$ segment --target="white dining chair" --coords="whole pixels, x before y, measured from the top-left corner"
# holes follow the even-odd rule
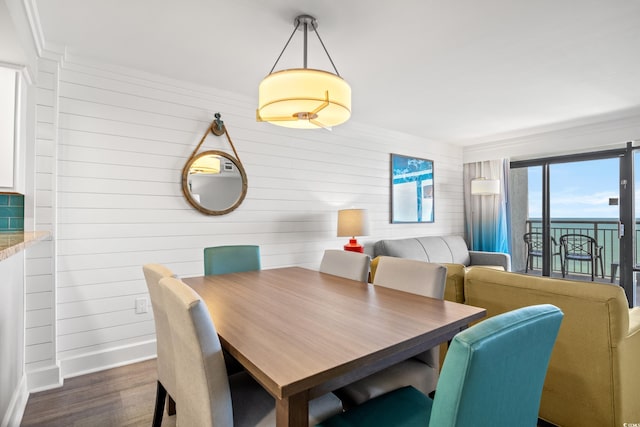
[[[370,257],[366,254],[341,250],[325,250],[320,266],[319,271],[325,273],[363,282],[368,282],[369,269],[370,265]]]
[[[342,401],[345,409],[358,405],[368,400],[388,392],[402,387],[411,385],[425,394],[432,392],[436,387],[439,371],[439,345],[418,355],[348,385],[334,392]],[[409,259],[381,256],[379,260],[373,285],[390,288],[443,300],[447,269],[444,265]]]
[[[176,383],[177,425],[207,427],[268,427],[275,426],[275,400],[245,371],[227,377],[222,349],[215,326],[204,303],[197,293],[179,279],[165,278],[160,281],[168,316],[173,343],[173,350],[176,373]],[[329,417],[342,412],[341,401],[329,392],[309,402],[309,424],[314,425]]]
[[[161,427],[164,412],[165,402],[168,396],[168,414],[171,415],[175,414],[175,395],[176,389],[173,365],[173,358],[171,336],[165,307],[159,285],[159,281],[164,278],[174,276],[173,272],[164,266],[159,264],[147,264],[143,266],[143,271],[150,297],[154,318],[156,333],[157,357],[157,367],[158,377],[154,415],[152,427]]]

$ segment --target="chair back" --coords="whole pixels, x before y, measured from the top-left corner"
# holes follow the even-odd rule
[[[143,266],[143,271],[145,278],[151,301],[156,331],[157,347],[157,363],[158,379],[173,398],[176,389],[173,362],[172,340],[169,322],[163,297],[159,284],[161,279],[174,276],[173,272],[164,266],[159,264],[147,264]]]
[[[542,243],[542,233],[538,232],[528,232],[523,235],[523,239],[527,247],[528,254],[535,256],[541,256],[543,248]]]
[[[176,380],[177,390],[175,398],[177,409],[177,424],[185,426],[214,427],[224,427],[233,426],[233,414],[230,390],[221,345],[215,328],[206,306],[198,294],[180,280],[173,278],[165,278],[160,281],[160,286],[165,302],[172,335],[175,367],[178,374]]]
[[[240,272],[261,270],[261,265],[260,250],[258,245],[232,245],[226,246],[209,247],[204,249],[204,275],[216,275]]]
[[[320,266],[319,271],[325,273],[363,282],[368,282],[369,269],[370,265],[370,257],[366,254],[341,250],[325,250]]]
[[[564,255],[570,259],[576,258],[578,260],[583,258],[590,259],[595,253],[595,249],[597,245],[596,241],[592,236],[577,234],[565,234],[560,237],[560,244],[564,252]]]
[[[434,298],[443,299],[447,271],[446,267],[440,264],[432,263],[410,259],[400,258],[385,256],[380,256],[373,283],[375,285],[387,287],[424,296]]]
[[[426,262],[417,260],[384,256],[380,256],[373,281],[374,285],[386,287],[438,299],[444,299],[446,280],[447,268],[440,264]],[[415,356],[415,358],[438,370],[440,362],[440,348],[436,346]],[[437,380],[437,374],[432,380]]]
[[[497,427],[536,426],[542,390],[550,357],[559,329],[563,314],[556,306],[546,304],[522,308],[492,317],[456,335],[449,348],[439,379],[429,425],[441,427],[465,427],[488,426]]]

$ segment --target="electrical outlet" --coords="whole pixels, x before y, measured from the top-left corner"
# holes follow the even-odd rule
[[[148,311],[148,299],[143,297],[141,298],[137,298],[135,301],[135,310],[136,314],[140,314],[147,313]]]

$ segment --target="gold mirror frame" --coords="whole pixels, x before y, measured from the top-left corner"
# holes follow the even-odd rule
[[[248,182],[246,173],[228,133],[225,125],[220,119],[220,114],[216,113],[215,118],[211,125],[207,130],[185,165],[182,171],[182,192],[189,204],[194,208],[204,214],[209,215],[224,215],[236,209],[243,201],[246,195],[248,187]],[[207,156],[212,156],[228,160],[233,164],[233,166],[221,161],[218,170],[208,174],[213,175],[224,173],[225,168],[231,168],[235,167],[241,178],[241,188],[238,196],[234,203],[223,209],[211,209],[211,206],[205,206],[197,199],[191,191],[189,177],[193,174],[192,168],[196,162]],[[217,136],[226,135],[236,157],[235,158],[231,155],[223,151],[217,150],[213,150],[205,151],[197,155],[197,152],[210,132]]]

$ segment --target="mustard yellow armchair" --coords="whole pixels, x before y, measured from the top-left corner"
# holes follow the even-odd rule
[[[558,426],[603,427],[607,426],[616,427],[640,422],[640,307],[630,309],[622,287],[609,284],[573,281],[530,276],[487,269],[473,268],[465,275],[465,296],[467,304],[487,309],[487,318],[525,306],[548,303],[559,307],[565,314],[551,358],[543,390],[539,417]]]

